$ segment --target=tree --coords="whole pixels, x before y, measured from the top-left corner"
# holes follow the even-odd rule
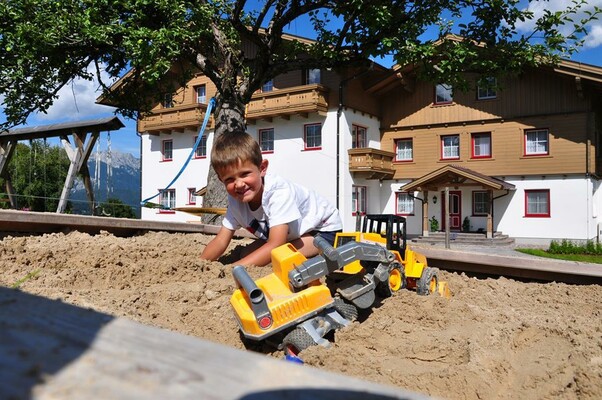
[[[119,199],[115,198],[109,198],[99,206],[96,211],[96,214],[100,216],[107,216],[119,218],[137,218],[131,206],[124,203]]]
[[[49,211],[53,212],[57,209],[58,203],[70,163],[64,150],[57,146],[51,146],[42,140],[32,140],[29,145],[18,143],[9,163],[8,170],[11,176],[11,180],[16,196],[16,207],[28,209],[32,211]],[[2,206],[8,209],[9,203],[3,201]],[[3,188],[6,183],[1,178],[0,182]]]
[[[587,23],[596,18],[601,9],[595,7],[576,23],[571,19],[588,3],[584,0],[574,0],[561,12],[546,11],[534,24],[531,34],[518,34],[517,24],[535,19],[532,13],[519,7],[519,0],[434,0],[426,1],[378,0],[272,0],[258,1],[236,0],[6,0],[0,3],[0,93],[4,95],[6,122],[0,128],[22,123],[34,111],[45,111],[52,103],[59,89],[76,77],[91,79],[96,74],[101,81],[104,98],[118,105],[118,111],[129,117],[147,111],[160,95],[172,89],[170,81],[182,84],[194,70],[201,70],[217,87],[215,118],[215,136],[244,128],[244,107],[263,83],[280,74],[303,68],[338,68],[344,66],[363,66],[370,57],[391,55],[399,65],[415,64],[429,80],[443,77],[455,87],[466,87],[461,71],[481,72],[494,76],[516,72],[525,67],[557,61],[559,56],[568,56],[580,45]],[[286,26],[297,21],[313,25],[316,41],[283,39]],[[209,206],[225,205],[225,194],[214,174],[210,173],[206,201]],[[111,82],[102,81],[102,69],[112,78],[122,77],[126,70],[130,71],[124,84],[118,84],[110,91]],[[242,40],[254,44],[256,51],[251,54],[243,52]],[[457,33],[463,40],[439,41],[451,33]],[[424,40],[425,34],[436,30],[433,40]],[[562,27],[569,27],[569,33],[562,34]],[[93,65],[96,72],[89,72],[88,65]]]

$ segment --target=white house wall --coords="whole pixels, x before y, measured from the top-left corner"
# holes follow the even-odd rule
[[[157,194],[159,189],[165,188],[176,176],[183,166],[189,156],[194,144],[194,138],[198,135],[198,131],[187,131],[182,133],[178,132],[172,134],[150,135],[142,135],[142,199],[146,199]],[[206,185],[209,166],[208,158],[197,158],[193,157],[182,173],[170,188],[176,189],[176,207],[188,206],[188,188],[194,188],[198,190]],[[141,219],[176,222],[198,221],[200,218],[184,212],[167,212],[152,208],[142,207]],[[172,140],[173,144],[172,161],[162,161],[162,144],[164,140]],[[212,147],[213,131],[206,131],[208,139],[208,149]],[[157,204],[161,201],[158,196],[149,201]],[[201,206],[202,198],[197,198],[196,206]]]

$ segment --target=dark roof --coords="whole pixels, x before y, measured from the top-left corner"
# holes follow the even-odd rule
[[[480,185],[489,188],[499,190],[511,190],[515,189],[515,185],[509,183],[503,180],[494,177],[488,176],[473,170],[453,164],[449,164],[411,182],[401,187],[400,190],[409,192],[416,190],[423,190],[430,187],[434,187],[451,186],[461,184]]]
[[[75,133],[96,132],[117,130],[125,126],[117,116],[103,118],[83,121],[69,122],[18,128],[9,130],[0,134],[0,140],[7,137],[27,140],[61,136]]]

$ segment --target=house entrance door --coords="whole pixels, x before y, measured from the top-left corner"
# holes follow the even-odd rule
[[[449,205],[450,209],[449,216],[450,230],[460,230],[462,225],[461,214],[461,191],[449,191]],[[441,220],[443,221],[442,228],[445,229],[447,222],[445,218],[446,211],[445,206],[445,191],[441,191],[441,197],[443,202],[442,207],[442,215]]]

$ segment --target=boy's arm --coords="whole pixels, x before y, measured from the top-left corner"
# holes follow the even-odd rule
[[[214,261],[218,259],[225,251],[234,235],[234,231],[233,231],[222,226],[215,237],[207,244],[201,255],[201,259],[204,259]]]
[[[236,264],[261,266],[265,266],[271,262],[271,251],[275,248],[286,243],[287,241],[288,229],[288,224],[275,225],[277,226],[270,227],[269,232],[268,240],[260,247],[237,262]]]

